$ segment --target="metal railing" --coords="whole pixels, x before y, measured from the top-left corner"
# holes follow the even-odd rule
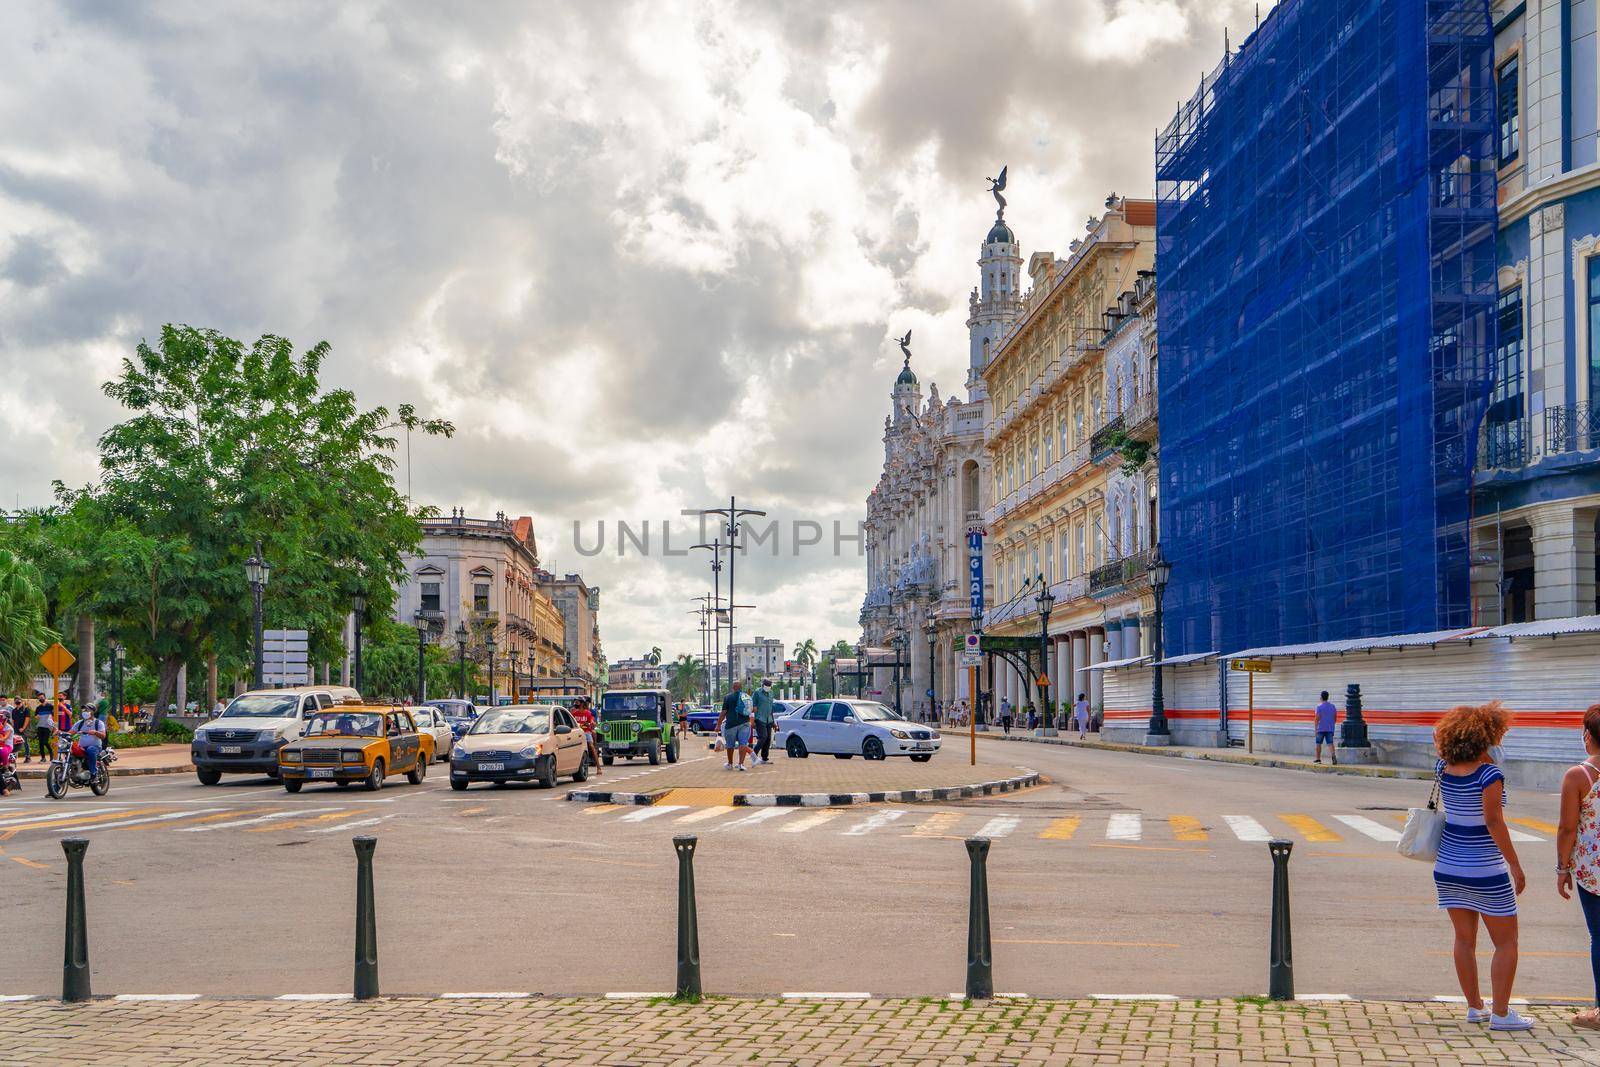
[[[1093,569],[1089,574],[1088,593],[1092,596],[1118,591],[1146,578],[1148,572],[1150,555],[1149,550],[1143,550],[1116,559]]]
[[[1090,440],[1090,459],[1096,462],[1110,454],[1114,449],[1114,439],[1123,432],[1125,425],[1124,415],[1119,414],[1105,422],[1095,431]]]
[[[1590,402],[1548,408],[1528,421],[1485,423],[1481,432],[1477,465],[1477,470],[1517,469],[1551,456],[1600,449],[1600,407]]]

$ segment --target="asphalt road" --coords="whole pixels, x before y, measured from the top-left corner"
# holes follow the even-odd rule
[[[60,838],[86,835],[91,955],[96,993],[286,994],[349,991],[353,958],[354,833],[375,834],[381,979],[385,993],[496,991],[563,993],[670,990],[674,978],[676,867],[670,837],[694,831],[702,956],[707,991],[746,994],[821,990],[940,996],[963,988],[969,863],[961,839],[981,831],[994,839],[990,864],[996,989],[1037,995],[1158,994],[1229,997],[1266,991],[1270,870],[1264,836],[1290,838],[1297,991],[1386,998],[1455,994],[1447,919],[1435,909],[1429,867],[1397,857],[1389,841],[1406,807],[1424,799],[1426,785],[1064,748],[1008,745],[994,757],[1044,771],[1051,784],[1017,794],[961,803],[810,810],[709,807],[616,808],[562,802],[568,787],[449,790],[441,767],[421,786],[394,784],[377,794],[312,788],[292,798],[264,779],[231,779],[207,789],[185,775],[118,782],[104,801],[80,791],[55,804],[30,791],[0,806],[0,889],[12,931],[0,994],[59,992],[65,875]],[[1523,902],[1521,996],[1582,999],[1590,986],[1581,914],[1552,889],[1554,796],[1513,791],[1510,808],[1530,885]],[[618,766],[605,782],[648,788],[649,770]]]

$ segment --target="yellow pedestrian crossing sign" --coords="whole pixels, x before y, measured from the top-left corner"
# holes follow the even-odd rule
[[[54,677],[58,677],[72,667],[75,661],[73,656],[61,643],[57,642],[51,645],[40,657],[39,661],[46,671]]]

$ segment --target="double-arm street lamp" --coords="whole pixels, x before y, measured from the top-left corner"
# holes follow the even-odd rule
[[[527,653],[528,665],[528,678],[530,693],[530,702],[537,698],[534,692],[534,680],[536,676],[536,655],[534,647],[530,647]],[[563,692],[565,692],[565,681],[563,687]]]
[[[488,681],[488,706],[492,708],[496,706],[495,679],[496,652],[497,644],[492,630],[486,638]]]
[[[866,649],[865,642],[856,644],[856,684],[857,691],[856,696],[859,700],[863,695],[863,677],[866,670]]]
[[[901,678],[901,669],[908,643],[905,633],[901,631],[897,631],[891,642],[895,655],[894,668],[895,710],[897,719],[902,716]]]
[[[354,687],[359,693],[363,685],[362,669],[362,632],[366,602],[364,595],[357,594],[352,599],[353,625],[353,679]]]
[[[460,621],[454,633],[458,646],[458,699],[465,700],[467,687],[466,674],[466,651],[470,636],[470,632],[467,628],[464,621]]]
[[[430,620],[424,611],[418,610],[414,615],[414,621],[418,637],[418,650],[415,705],[422,706],[426,695],[425,676],[425,653],[430,625]]]
[[[735,552],[743,546],[737,540],[743,518],[764,517],[766,512],[759,510],[738,507],[734,497],[730,497],[730,503],[726,508],[698,509],[700,515],[718,515],[726,520],[722,530],[727,539],[723,548],[728,566],[728,583],[727,612],[729,643],[727,667],[730,684],[734,673],[734,653],[733,649],[735,625],[734,610],[738,607],[752,607],[748,605],[736,605],[734,588],[735,568]]]
[[[1040,672],[1038,678],[1038,687],[1041,704],[1042,720],[1046,737],[1054,733],[1054,718],[1050,700],[1049,665],[1049,646],[1048,625],[1055,598],[1040,576],[1040,591],[1035,598],[1041,619],[1040,642]]]
[[[263,612],[263,593],[270,576],[271,568],[264,556],[260,541],[255,541],[255,553],[245,561],[245,575],[252,591],[254,648],[253,667],[253,688],[260,689],[264,687]]]
[[[1148,570],[1149,578],[1154,597],[1154,626],[1152,680],[1152,710],[1146,741],[1146,745],[1163,745],[1171,743],[1170,729],[1165,713],[1161,661],[1164,657],[1163,628],[1163,607],[1164,591],[1170,578],[1171,564],[1163,557],[1159,542],[1154,547]]]
[[[126,649],[113,637],[108,643],[108,650],[111,655],[111,691],[112,711],[119,719],[122,714],[122,694],[121,673]]]

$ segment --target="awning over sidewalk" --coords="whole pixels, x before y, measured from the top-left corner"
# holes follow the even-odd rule
[[[1138,656],[1112,661],[1107,661],[1078,668],[1076,669],[1082,671],[1096,671],[1123,668],[1147,664],[1150,662],[1151,656]]]

